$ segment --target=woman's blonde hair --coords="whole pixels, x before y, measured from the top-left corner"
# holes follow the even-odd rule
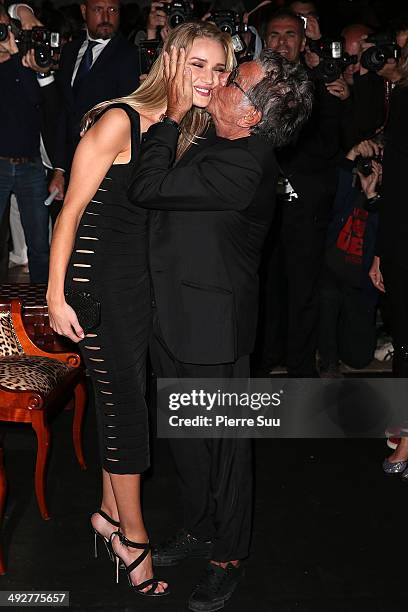
[[[185,48],[187,53],[197,38],[208,38],[220,42],[226,52],[226,70],[231,70],[236,62],[230,35],[219,30],[214,24],[207,22],[189,22],[180,25],[172,31],[164,44],[163,49],[146,78],[136,91],[127,96],[99,103],[86,113],[81,124],[81,134],[92,126],[98,116],[110,105],[118,102],[127,104],[138,111],[157,111],[165,106],[167,99],[163,73],[164,69],[163,56],[163,51],[169,52],[172,45],[177,49]],[[185,152],[207,128],[210,120],[209,114],[204,110],[193,106],[181,122],[181,132],[178,142],[177,159]]]
[[[398,84],[404,87],[408,87],[408,40],[402,50],[401,58],[399,66],[400,74],[401,72],[402,77]]]

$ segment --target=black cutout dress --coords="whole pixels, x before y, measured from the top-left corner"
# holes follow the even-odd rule
[[[78,228],[74,247],[66,274],[66,286],[91,293],[101,304],[101,323],[80,342],[80,348],[94,388],[102,467],[112,474],[131,474],[144,472],[149,466],[148,419],[146,403],[144,398],[146,357],[151,323],[151,306],[147,248],[148,228],[148,212],[129,201],[126,194],[131,174],[136,162],[140,139],[140,119],[138,113],[126,104],[113,104],[106,109],[118,107],[126,111],[132,127],[131,159],[129,163],[112,165],[100,185],[94,197],[86,207]]]

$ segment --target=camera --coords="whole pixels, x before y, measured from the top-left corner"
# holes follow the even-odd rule
[[[174,0],[168,4],[164,4],[163,10],[167,12],[168,18],[168,23],[170,28],[174,28],[183,23],[189,21],[193,20],[193,15],[191,7],[188,1],[182,0]]]
[[[0,42],[8,40],[10,28],[13,33],[20,55],[25,55],[30,49],[34,49],[34,55],[36,64],[42,68],[47,68],[52,65],[54,55],[58,54],[60,50],[59,32],[51,32],[45,28],[40,26],[33,27],[31,30],[26,30],[18,29],[13,23],[10,27],[4,24],[0,24]]]
[[[355,168],[364,176],[367,177],[371,175],[373,171],[372,161],[375,161],[382,164],[382,157],[376,155],[371,157],[365,157],[359,156],[356,160]]]
[[[378,34],[367,37],[366,42],[374,44],[374,46],[365,50],[361,56],[361,65],[366,69],[373,72],[377,72],[383,68],[387,62],[388,59],[393,59],[398,60],[401,55],[401,49],[397,44],[394,36],[388,33],[383,34]]]
[[[314,70],[314,74],[316,78],[327,83],[332,83],[341,77],[345,69],[350,65],[358,63],[358,57],[355,55],[350,55],[344,51],[343,41],[339,39],[322,39],[318,40],[309,40],[309,47],[310,51],[317,54],[321,58],[319,64]]]
[[[37,26],[29,30],[21,30],[13,31],[17,45],[18,45],[20,54],[25,55],[30,49],[34,49],[34,55],[37,65],[43,68],[47,68],[53,64],[53,56],[60,51],[59,44],[60,46],[59,36],[59,32],[51,32],[44,27]]]
[[[238,13],[228,10],[222,10],[220,11],[213,11],[209,17],[209,21],[213,22],[220,30],[227,33],[231,36],[235,53],[240,53],[246,49],[245,43],[239,33],[244,33],[248,31],[248,25],[244,23],[243,16]]]
[[[247,32],[248,28],[247,24],[243,22],[243,17],[244,16],[229,10],[224,10],[220,11],[216,11],[212,12],[209,18],[210,21],[214,22],[221,31],[229,33],[232,37],[236,33],[240,33]]]

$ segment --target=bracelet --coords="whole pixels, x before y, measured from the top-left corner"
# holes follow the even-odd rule
[[[377,194],[371,197],[372,198],[367,198],[367,203],[371,205],[380,199],[381,199],[381,194],[377,193]]]
[[[175,128],[179,133],[181,130],[181,129],[178,123],[173,119],[169,117],[165,114],[162,114],[160,118],[160,122],[167,125],[170,125]]]

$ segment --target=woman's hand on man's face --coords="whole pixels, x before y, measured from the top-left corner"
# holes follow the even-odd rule
[[[184,48],[178,50],[172,47],[169,53],[163,52],[164,66],[164,75],[167,92],[167,108],[166,115],[174,120],[179,124],[187,112],[191,109],[193,102],[193,96],[192,73],[190,68],[186,67],[186,53]]]

